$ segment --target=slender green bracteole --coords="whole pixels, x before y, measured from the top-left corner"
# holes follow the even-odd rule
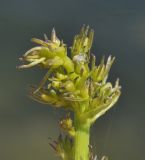
[[[32,38],[32,42],[36,43],[38,45],[29,50],[24,54],[20,60],[26,62],[26,64],[18,66],[19,69],[29,68],[31,67],[38,66],[41,68],[46,70],[46,73],[44,77],[37,86],[32,86],[29,94],[30,98],[44,104],[52,106],[58,108],[63,108],[73,113],[74,116],[72,120],[70,114],[67,114],[65,118],[61,119],[59,123],[59,127],[61,128],[65,135],[60,134],[57,140],[50,142],[50,146],[54,149],[55,153],[63,160],[97,160],[97,157],[93,155],[90,143],[89,141],[90,137],[90,129],[93,123],[116,103],[121,93],[121,88],[119,84],[119,79],[117,79],[114,86],[109,82],[107,80],[110,69],[116,57],[109,56],[106,60],[104,56],[98,66],[96,63],[96,58],[94,54],[92,54],[91,49],[94,35],[94,31],[87,26],[84,25],[81,29],[80,33],[74,37],[73,43],[69,51],[65,44],[57,38],[55,30],[53,28],[50,40],[47,37],[45,33],[43,40]],[[104,156],[101,160],[107,160],[108,158]],[[70,52],[70,56],[68,56],[68,52]]]

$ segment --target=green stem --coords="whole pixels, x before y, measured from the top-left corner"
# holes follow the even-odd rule
[[[90,127],[90,123],[86,122],[87,123],[83,123],[79,121],[76,115],[75,116],[75,129],[76,131],[74,139],[74,160],[89,160],[89,135]]]

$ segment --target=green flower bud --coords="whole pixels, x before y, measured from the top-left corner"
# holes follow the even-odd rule
[[[61,129],[69,135],[73,137],[75,134],[75,130],[72,123],[72,120],[69,115],[64,119],[60,120],[60,121],[59,125]]]
[[[61,83],[62,82],[57,81],[53,81],[51,85],[55,88],[59,88]]]
[[[70,91],[70,92],[75,90],[75,87],[73,82],[71,81],[67,81],[60,86],[62,87],[66,90],[64,91]]]
[[[92,44],[94,33],[94,31],[93,30],[89,30],[89,26],[85,27],[84,25],[81,30],[80,34],[76,35],[73,42],[73,46],[71,47],[71,51],[72,57],[81,53],[87,54],[88,58],[90,57],[90,51]]]

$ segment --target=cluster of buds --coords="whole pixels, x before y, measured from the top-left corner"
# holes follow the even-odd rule
[[[68,114],[64,120],[64,118],[60,120],[60,121],[59,125],[62,130],[67,134],[72,137],[75,136],[75,130],[73,124],[73,122],[70,116],[70,114]]]
[[[60,134],[57,140],[54,140],[49,143],[50,147],[54,150],[57,156],[62,158],[64,160],[73,160],[72,156],[73,158],[72,152],[73,154],[73,142],[71,138],[67,136],[64,137]]]
[[[24,54],[20,60],[27,63],[23,65],[18,66],[19,69],[28,68],[38,66],[47,70],[46,74],[38,86],[32,86],[30,92],[30,97],[35,100],[41,103],[53,106],[59,108],[63,107],[64,108],[74,112],[76,116],[80,123],[86,123],[93,124],[97,118],[101,116],[113,106],[117,101],[121,93],[121,88],[119,84],[119,79],[117,79],[114,86],[109,82],[107,80],[110,69],[115,59],[114,57],[109,56],[107,60],[103,57],[99,65],[96,64],[96,60],[95,55],[91,53],[92,42],[93,42],[94,31],[87,26],[83,26],[79,34],[74,37],[73,45],[70,48],[70,54],[67,53],[67,48],[65,44],[57,38],[56,33],[54,29],[52,30],[51,39],[49,40],[45,34],[44,36],[44,40],[33,38],[32,41],[39,45],[29,50]],[[60,121],[60,127],[68,134],[73,137],[75,134],[75,130],[76,128],[72,126],[73,123],[69,116],[65,119]],[[58,141],[62,142],[61,137]],[[53,144],[53,148],[57,148]]]
[[[33,40],[31,41],[39,45],[27,51],[20,60],[23,61],[28,62],[28,64],[18,66],[19,69],[28,68],[38,65],[42,67],[43,68],[49,68],[47,69],[54,68],[58,68],[61,66],[63,66],[67,72],[68,73],[73,71],[74,70],[74,66],[71,60],[67,55],[67,49],[65,45],[62,40],[61,42],[56,36],[55,30],[53,28],[51,36],[51,40],[48,40],[47,36],[45,34],[44,36],[45,40],[44,41],[39,39],[34,38],[30,39]]]
[[[80,118],[83,120],[89,119],[93,122],[95,120],[113,106],[113,105],[117,100],[120,94],[120,88],[118,79],[116,83],[114,88],[111,83],[107,81],[108,74],[113,63],[115,58],[110,56],[109,57],[105,65],[105,58],[103,57],[99,66],[95,65],[95,56],[92,54],[90,54],[94,31],[84,26],[81,30],[80,34],[75,36],[73,44],[71,48],[71,57],[68,56],[67,53],[66,45],[57,38],[54,28],[52,31],[51,40],[49,40],[46,36],[44,41],[34,38],[33,37],[32,41],[40,45],[31,49],[24,54],[21,60],[28,62],[28,64],[21,65],[17,68],[27,68],[32,67],[38,65],[44,68],[48,68],[48,71],[42,80],[40,84],[36,87],[33,86],[30,93],[30,97],[42,103],[49,104],[56,107],[64,107],[73,111],[80,115]],[[82,107],[82,104],[85,104],[85,107]]]

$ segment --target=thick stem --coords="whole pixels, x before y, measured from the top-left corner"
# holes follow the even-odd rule
[[[74,139],[74,160],[89,160],[89,137],[90,123],[86,122],[87,123],[83,123],[78,120],[76,116],[75,117],[75,129],[76,131]]]

